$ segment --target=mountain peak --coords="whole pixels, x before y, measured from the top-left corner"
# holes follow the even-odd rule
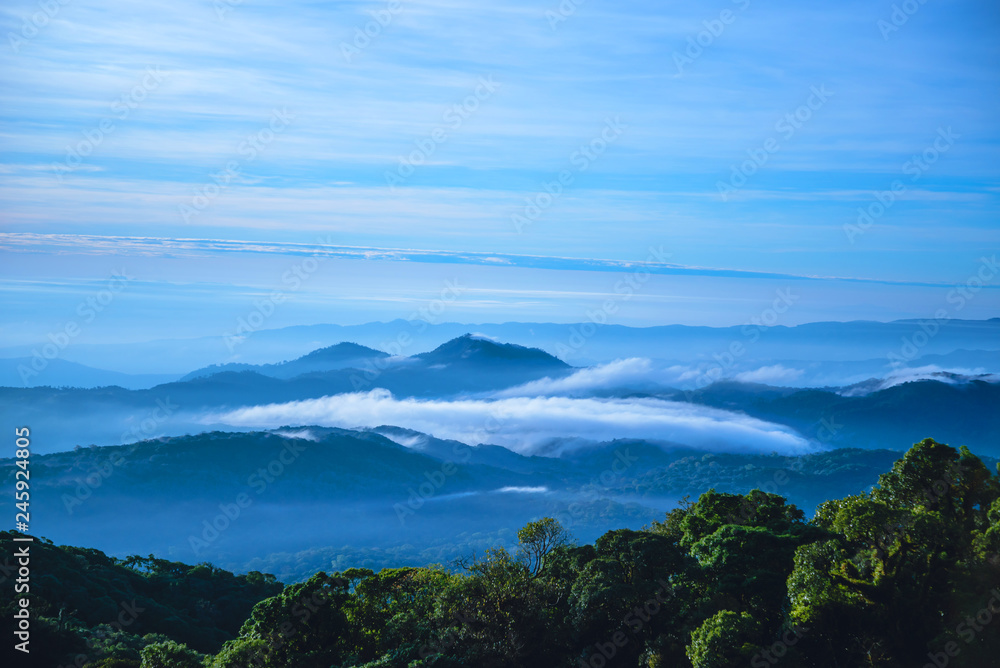
[[[479,334],[468,333],[444,343],[432,351],[413,356],[432,364],[443,364],[461,362],[479,364],[503,362],[527,363],[565,368],[569,367],[564,362],[540,349],[527,347],[516,344],[499,342]]]
[[[315,350],[299,358],[295,361],[302,361],[343,360],[361,358],[377,358],[388,357],[387,353],[352,342],[342,342],[337,344]]]

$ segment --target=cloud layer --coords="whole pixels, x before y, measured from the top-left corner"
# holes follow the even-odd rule
[[[523,454],[538,453],[555,439],[580,439],[602,441],[618,438],[641,438],[665,441],[715,451],[767,452],[776,451],[786,454],[799,454],[816,450],[813,445],[789,428],[717,409],[655,399],[607,399],[560,397],[512,397],[493,400],[431,400],[397,399],[384,389],[365,393],[354,393],[296,402],[247,407],[206,417],[204,422],[238,427],[275,428],[284,425],[315,425],[348,428],[394,425],[473,445],[484,443],[500,445]]]
[[[548,377],[498,392],[495,396],[502,398],[542,396],[579,396],[597,391],[627,388],[633,391],[657,389],[661,389],[671,377],[665,372],[655,369],[652,362],[645,358],[629,358],[579,370],[566,377],[554,379]]]

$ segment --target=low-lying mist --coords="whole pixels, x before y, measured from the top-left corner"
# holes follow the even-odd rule
[[[817,447],[790,428],[720,409],[648,397],[612,398],[549,396],[526,396],[491,399],[422,400],[395,397],[386,390],[337,395],[302,401],[246,407],[205,416],[205,422],[244,428],[276,428],[281,426],[310,424],[348,428],[394,425],[473,445],[484,443],[500,445],[522,454],[540,453],[554,439],[612,440],[618,438],[638,438],[666,441],[712,451],[803,453],[815,451]]]

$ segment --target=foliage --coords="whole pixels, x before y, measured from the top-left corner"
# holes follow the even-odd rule
[[[193,566],[157,558],[134,556],[119,560],[98,550],[54,545],[49,541],[37,538],[31,545],[31,610],[36,617],[32,627],[32,658],[40,665],[122,663],[139,664],[141,651],[149,644],[173,640],[200,652],[217,652],[225,641],[236,637],[255,604],[282,591],[282,585],[271,576],[255,572],[238,576],[205,563]],[[3,578],[2,621],[0,629],[6,632],[13,619],[15,597],[12,578]],[[0,552],[12,556],[16,545],[13,532],[0,532]]]
[[[741,495],[709,490],[643,530],[609,530],[591,544],[575,545],[556,519],[542,518],[517,531],[517,551],[494,547],[461,563],[457,573],[440,567],[348,568],[282,587],[260,572],[237,577],[207,565],[191,566],[138,556],[119,562],[96,551],[40,544],[41,574],[66,583],[58,597],[47,587],[39,598],[39,636],[64,653],[89,652],[91,666],[142,668],[246,668],[400,668],[628,666],[712,668],[737,665],[803,667],[943,665],[959,668],[991,665],[1000,649],[1000,623],[989,624],[1000,598],[1000,478],[965,448],[955,449],[928,439],[913,446],[870,491],[821,503],[811,521],[779,495],[757,490]],[[118,597],[133,597],[148,609],[128,629],[89,623],[95,616],[77,612],[86,594],[93,610],[112,611]],[[215,655],[204,659],[185,637],[204,643],[229,629],[234,633]],[[228,612],[256,596],[236,634]],[[189,627],[198,620],[215,624],[199,635]]]
[[[528,524],[517,532],[519,553],[523,556],[526,566],[533,577],[537,576],[543,567],[546,559],[552,551],[569,543],[569,535],[557,520],[547,517]]]
[[[204,657],[182,644],[169,640],[164,642],[147,645],[141,652],[141,668],[201,668],[204,664]]]

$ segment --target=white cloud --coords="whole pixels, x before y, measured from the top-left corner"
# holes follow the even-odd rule
[[[804,371],[797,369],[785,367],[779,363],[774,365],[761,367],[755,370],[739,373],[734,376],[735,380],[747,383],[758,383],[774,385],[792,384],[804,375]]]
[[[305,440],[316,442],[320,439],[310,430],[306,429],[296,431],[275,431],[274,433],[279,436],[290,439]]]
[[[471,339],[475,340],[486,341],[496,343],[502,343],[498,338],[481,333],[476,332],[469,335]]]
[[[973,380],[979,380],[992,383],[1000,382],[1000,374],[990,373],[981,368],[972,369],[964,368],[943,368],[936,365],[927,365],[919,367],[898,369],[891,372],[884,378],[863,382],[842,392],[842,396],[862,396],[910,382],[926,381],[930,380],[953,385],[967,384]]]
[[[455,401],[396,399],[387,390],[374,390],[368,393],[352,393],[296,402],[246,407],[203,418],[206,423],[261,428],[292,424],[330,426],[349,428],[394,425],[469,444],[492,443],[523,453],[538,452],[554,440],[574,438],[601,441],[623,438],[642,438],[665,441],[716,451],[741,451],[803,453],[814,449],[807,441],[790,428],[714,408],[656,399],[611,399],[552,397],[512,397],[493,401],[468,399]]]
[[[535,487],[506,486],[495,491],[498,493],[511,493],[534,494],[548,493],[548,488],[543,486]]]
[[[652,389],[661,385],[659,381],[663,374],[655,370],[650,360],[643,358],[629,358],[579,370],[566,377],[557,379],[545,378],[499,392],[496,397],[519,397],[565,395],[572,396],[590,393],[594,391],[621,388],[628,388],[632,390]]]

